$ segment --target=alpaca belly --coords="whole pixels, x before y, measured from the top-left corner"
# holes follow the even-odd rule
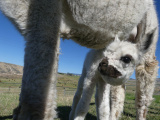
[[[76,28],[72,28],[67,31],[61,31],[61,38],[66,39],[71,39],[75,41],[77,43],[81,45],[89,48],[100,49],[107,47],[105,46],[107,45],[114,39],[112,38],[109,36],[108,36],[104,33],[102,33],[98,31],[97,32],[92,30],[88,28],[81,28],[83,29]]]
[[[112,30],[114,32],[121,31],[125,33],[125,32],[129,30],[130,31],[139,23],[142,18],[144,14],[148,9],[149,7],[149,3],[145,0],[120,0],[98,0],[90,1],[90,2],[87,0],[68,0],[69,7],[73,17],[75,21],[79,24],[83,24],[87,26],[88,26],[94,30],[102,31],[106,30],[108,31]]]
[[[102,0],[98,1],[96,0],[92,1],[84,0],[69,0],[67,1],[62,1],[66,3],[67,4],[62,4],[62,9],[66,9],[63,12],[64,18],[63,18],[65,22],[69,27],[70,29],[66,32],[60,32],[62,33],[62,37],[70,39],[74,39],[73,40],[81,45],[91,48],[99,49],[104,47],[113,40],[114,36],[118,34],[119,38],[122,39],[126,39],[129,35],[132,30],[141,20],[147,10],[148,10],[149,4],[146,0],[137,0],[139,1],[134,0],[130,1],[131,0]]]

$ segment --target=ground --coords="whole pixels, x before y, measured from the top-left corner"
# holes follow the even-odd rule
[[[13,76],[7,75],[2,75],[4,76],[0,76],[0,120],[12,120],[12,110],[16,107],[18,103],[20,90],[21,86],[21,77],[23,76],[11,75]],[[59,74],[58,77],[57,87],[58,91],[57,106],[58,116],[56,120],[68,120],[69,112],[70,112],[73,98],[78,82],[79,76],[72,76],[63,74]],[[135,120],[136,115],[135,106],[135,85],[136,81],[135,80],[131,80],[127,82],[126,86],[127,86],[125,103],[124,110],[123,114],[120,120]],[[160,118],[160,81],[156,83],[156,89],[155,87],[154,97],[155,99],[149,108],[148,114],[147,116],[147,120],[159,120]],[[89,111],[86,117],[86,120],[96,120],[96,110],[95,106],[94,95],[93,95]]]

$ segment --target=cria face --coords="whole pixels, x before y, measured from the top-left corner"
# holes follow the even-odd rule
[[[108,83],[112,85],[120,85],[124,83],[129,79],[133,72],[138,62],[139,58],[137,47],[135,44],[125,41],[120,41],[117,36],[114,41],[106,48],[103,53],[105,57],[102,60],[99,65],[98,69],[101,74],[102,78]]]

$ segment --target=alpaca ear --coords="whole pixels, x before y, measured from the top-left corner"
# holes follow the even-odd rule
[[[114,41],[116,42],[120,42],[119,37],[118,39],[118,35],[116,35]]]
[[[149,50],[149,48],[151,45],[153,41],[157,28],[158,27],[155,28],[148,33],[146,35],[145,42],[144,40],[143,48],[142,49],[146,51],[148,48]]]
[[[137,30],[137,25],[132,31],[129,36],[128,40],[126,40],[132,43],[136,43],[137,41],[136,42]]]
[[[138,40],[137,47],[138,49],[141,56],[142,56],[149,50],[152,45],[153,42],[155,38],[155,36],[157,32],[158,28],[157,27],[153,29],[149,32],[143,35],[143,38],[142,36],[139,42]]]
[[[131,38],[130,41],[131,42],[136,44],[138,49],[140,53],[145,54],[148,50],[152,44],[152,43],[154,40],[155,35],[158,29],[157,27],[156,27],[148,32],[147,28],[146,24],[147,25],[146,21],[147,21],[146,17],[147,18],[145,14],[143,18],[141,21],[137,26],[137,30],[135,30],[135,27],[131,33],[131,36],[128,38]],[[135,34],[136,32],[136,36],[134,36]]]
[[[155,35],[157,30],[157,27],[153,29],[145,35],[143,36],[142,41],[141,43],[140,41],[140,46],[141,50],[145,52],[149,49],[152,44],[152,43],[154,40]]]

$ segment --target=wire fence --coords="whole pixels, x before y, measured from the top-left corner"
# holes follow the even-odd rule
[[[57,95],[60,95],[65,97],[66,96],[73,96],[75,94],[76,90],[77,89],[70,89],[66,88],[62,87],[64,88],[60,87],[57,87]],[[0,88],[0,93],[5,93],[18,94],[19,94],[21,90],[20,86],[19,88],[11,87],[3,87],[5,88],[1,87]]]

